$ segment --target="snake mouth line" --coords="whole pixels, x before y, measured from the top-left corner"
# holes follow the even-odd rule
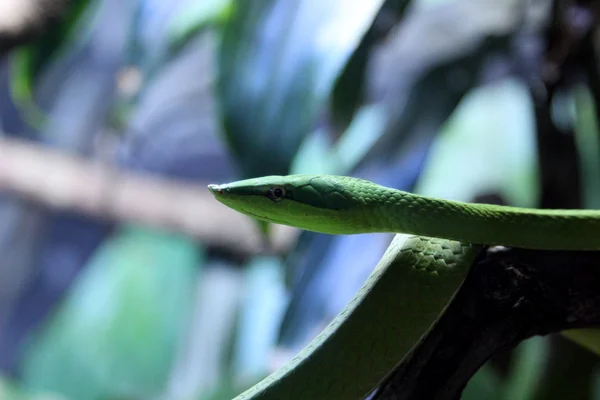
[[[265,220],[270,222],[278,224],[279,222],[267,217],[263,216],[247,211],[243,209],[240,209],[242,212],[253,217],[261,220]]]

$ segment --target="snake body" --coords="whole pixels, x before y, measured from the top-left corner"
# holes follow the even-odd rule
[[[219,201],[238,211],[258,219],[330,234],[349,234],[373,232],[399,232],[378,265],[347,307],[299,354],[288,364],[239,396],[238,400],[362,399],[374,389],[412,349],[434,324],[459,287],[483,245],[496,245],[545,250],[600,250],[600,210],[543,210],[457,202],[421,196],[378,185],[372,182],[350,177],[323,175],[291,175],[255,178],[222,185],[209,185],[209,189]]]

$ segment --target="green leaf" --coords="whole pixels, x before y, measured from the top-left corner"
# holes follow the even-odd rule
[[[429,195],[453,200],[471,201],[476,196],[488,192],[501,194],[511,206],[534,207],[537,202],[537,169],[535,148],[534,121],[529,94],[526,87],[515,79],[506,79],[502,81],[472,90],[461,102],[434,143],[426,166],[415,191]]]
[[[291,169],[291,173],[316,173],[346,175],[352,172],[384,132],[386,118],[381,106],[376,104],[361,107],[351,121],[347,128],[337,141],[332,145],[328,139],[326,130],[322,129],[312,132],[301,145],[294,159]]]
[[[73,399],[140,398],[153,398],[162,391],[189,313],[200,255],[195,242],[185,237],[135,228],[126,228],[105,242],[85,268],[61,309],[29,347],[23,361],[23,382],[29,389],[57,391]]]
[[[56,393],[45,391],[33,391],[35,392],[27,391],[27,394],[18,386],[16,382],[11,381],[4,377],[0,377],[0,399],[5,400],[71,400]]]
[[[293,158],[302,140],[313,129],[337,78],[349,58],[358,46],[381,6],[384,0],[358,2],[306,0],[271,0],[258,2],[250,1],[236,2],[225,28],[219,56],[220,75],[218,81],[218,90],[225,133],[232,151],[244,175],[251,176],[288,173]]]
[[[594,101],[591,94],[587,88],[583,87],[577,87],[573,89],[572,98],[574,104],[575,136],[577,148],[580,157],[584,200],[585,208],[594,209],[600,208],[600,149],[599,130]]]
[[[599,356],[600,354],[600,329],[574,329],[570,330],[564,331],[560,333],[565,337],[576,343]]]
[[[232,5],[232,0],[204,0],[200,1],[195,1],[184,7],[174,18],[167,29],[167,33],[170,43],[170,53],[173,54],[183,47],[187,41],[204,28],[213,24],[220,24],[225,22],[229,16]]]
[[[233,356],[234,379],[243,386],[251,385],[268,374],[272,355],[277,342],[281,322],[287,300],[285,282],[285,268],[280,258],[273,256],[254,257],[245,267],[246,279],[239,314],[238,328]]]
[[[19,391],[12,382],[4,378],[0,378],[0,399],[23,400],[25,400],[25,398]]]
[[[514,351],[515,359],[509,376],[502,390],[504,400],[529,400],[535,398],[537,388],[542,380],[544,369],[549,352],[549,345],[547,337],[533,337],[523,342],[516,347]]]
[[[394,22],[400,21],[407,7],[412,2],[405,0],[386,0],[380,11],[383,20],[389,20],[385,23],[379,23],[375,22],[366,33],[364,38],[345,66],[336,83],[332,93],[331,110],[332,118],[339,128],[345,129],[357,111],[364,103],[365,87],[369,62],[374,54],[373,49],[380,43],[383,38],[380,33],[383,29],[382,24],[391,25],[391,21],[388,21],[393,18]]]
[[[500,394],[499,390],[502,386],[498,375],[490,365],[487,364],[481,367],[468,382],[461,396],[461,400],[477,400],[481,399],[492,400],[500,400]]]
[[[388,157],[408,147],[417,140],[429,141],[455,110],[466,94],[479,83],[483,72],[488,71],[489,60],[497,55],[509,52],[515,34],[519,27],[520,9],[510,2],[486,1],[458,1],[450,4],[427,7],[418,7],[406,15],[398,29],[388,37],[380,57],[373,58],[371,80],[372,96],[380,101],[385,108],[388,120],[385,132],[365,157],[367,161]],[[457,23],[457,21],[469,21],[473,23]]]

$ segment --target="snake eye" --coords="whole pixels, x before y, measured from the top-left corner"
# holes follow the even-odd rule
[[[267,195],[271,200],[276,201],[280,201],[284,199],[286,193],[285,188],[281,187],[277,186],[279,187],[274,187],[270,188]]]

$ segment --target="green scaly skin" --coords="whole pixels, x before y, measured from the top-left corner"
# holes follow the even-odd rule
[[[378,265],[350,303],[294,360],[241,395],[237,399],[286,399],[361,399],[367,396],[396,366],[431,328],[460,285],[483,245],[502,245],[522,248],[552,250],[600,250],[600,211],[584,210],[542,210],[456,202],[424,197],[388,188],[357,178],[323,175],[293,175],[257,178],[221,185],[209,185],[209,189],[219,201],[240,212],[261,220],[329,234],[349,234],[373,232],[392,232],[419,236],[397,235]]]

